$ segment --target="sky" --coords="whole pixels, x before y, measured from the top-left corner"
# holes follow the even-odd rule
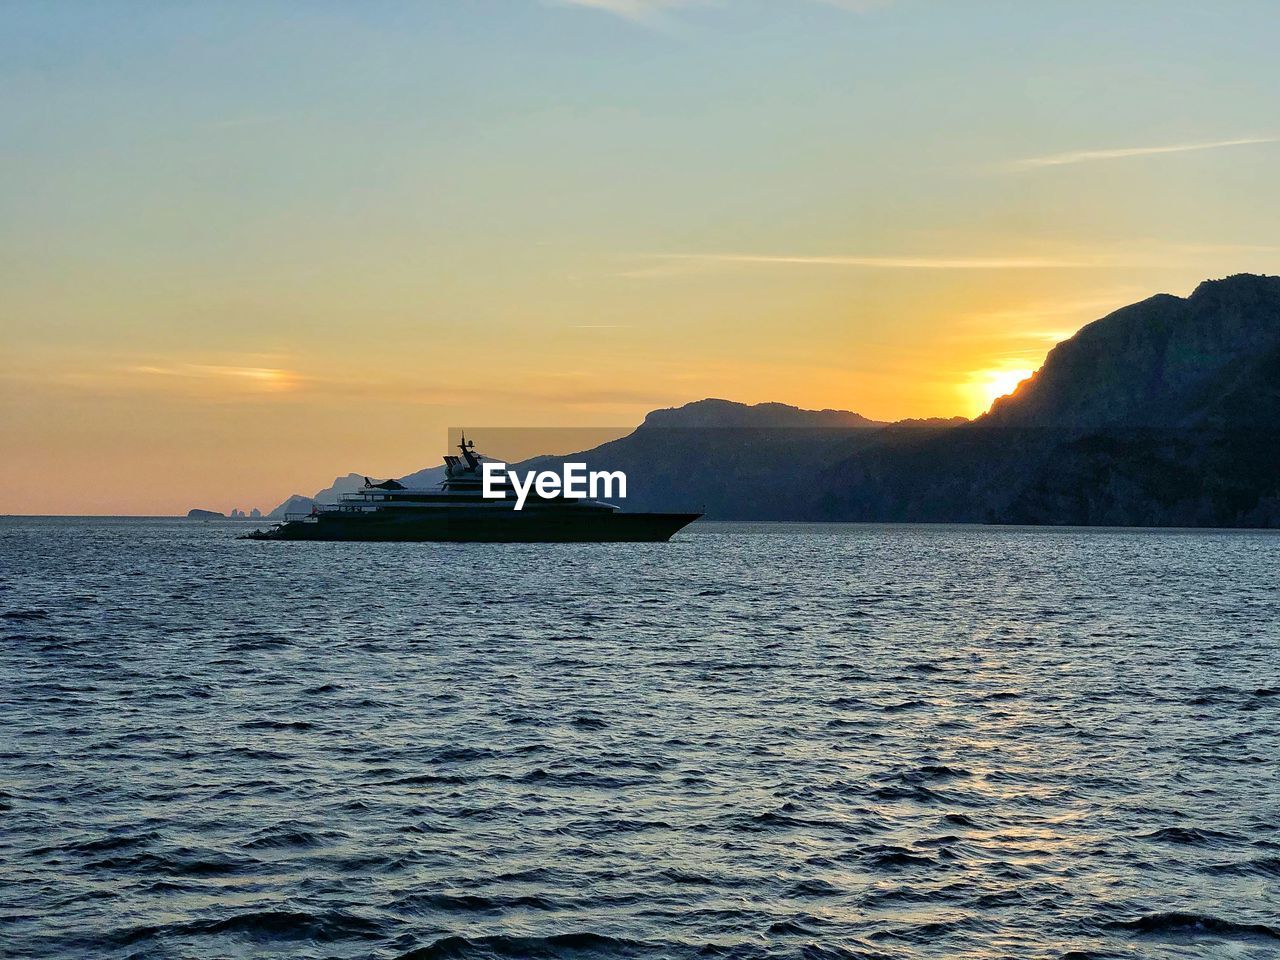
[[[647,411],[707,397],[848,409],[879,419],[976,414],[1039,364],[1052,344],[1120,305],[1237,272],[1280,273],[1280,57],[1280,5],[1268,0],[1060,0],[394,0],[227,3],[147,0],[0,1],[0,478],[9,514],[157,514],[273,507],[291,493],[312,493],[347,471],[394,477],[437,463],[449,426],[599,427],[638,424]]]

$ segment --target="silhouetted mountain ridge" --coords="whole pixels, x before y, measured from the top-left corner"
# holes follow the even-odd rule
[[[1087,326],[1050,350],[1041,369],[1012,395],[998,400],[980,421],[1008,426],[1083,429],[1117,423],[1129,426],[1168,426],[1184,422],[1223,391],[1222,375],[1243,375],[1280,342],[1280,278],[1244,274],[1201,283],[1188,298],[1162,294],[1123,308]]]
[[[1112,312],[1051,349],[1040,371],[981,417],[883,423],[846,410],[806,410],[780,403],[743,404],[715,397],[649,413],[634,433],[570,457],[537,457],[521,467],[549,467],[563,461],[585,461],[592,469],[622,469],[629,475],[627,510],[704,509],[712,519],[912,521],[1187,526],[1280,526],[1280,277],[1243,274],[1201,283],[1188,298],[1161,294]],[[416,486],[433,484],[441,469],[435,466],[405,477]]]
[[[1243,274],[1200,284],[1188,298],[1162,294],[1113,312],[1053,348],[1036,374],[974,422],[882,424],[834,419],[812,410],[775,417],[774,405],[721,407],[728,401],[704,401],[651,417],[629,437],[567,459],[586,459],[592,466],[626,470],[635,480],[627,509],[668,509],[704,503],[711,518],[1280,527],[1280,278]],[[674,429],[706,422],[706,430]],[[804,421],[824,429],[795,430]],[[711,403],[714,417],[696,408]]]
[[[709,398],[692,402],[679,407],[655,410],[646,415],[641,428],[739,428],[762,429],[787,428],[852,428],[885,426],[885,422],[875,421],[851,411],[828,409],[814,411],[776,402],[768,402],[751,405],[722,399]]]

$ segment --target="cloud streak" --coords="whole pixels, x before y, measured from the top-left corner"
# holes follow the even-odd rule
[[[628,258],[638,265],[614,275],[632,279],[663,278],[700,274],[736,266],[789,267],[940,271],[1077,270],[1116,268],[1164,269],[1203,266],[1207,257],[1238,259],[1241,254],[1274,255],[1280,252],[1280,246],[1226,243],[1171,243],[1142,238],[1122,243],[1109,243],[1091,249],[1076,247],[1052,249],[1039,255],[975,256],[947,255],[818,255],[762,254],[731,252],[635,254]]]
[[[689,5],[689,0],[558,0],[563,5],[581,7],[608,13],[633,22],[652,25],[660,21],[661,17],[670,10]]]
[[[671,265],[686,264],[755,264],[921,270],[991,270],[1085,268],[1105,265],[1104,261],[1094,257],[974,257],[942,256],[826,256],[770,255],[732,253],[709,253],[705,254],[652,254],[647,259],[666,262]]]
[[[1006,166],[1011,170],[1022,171],[1100,161],[1168,154],[1211,150],[1239,146],[1280,143],[1280,136],[1268,136],[1155,146],[1073,151],[1013,161]]]
[[[152,377],[167,377],[210,381],[225,380],[237,381],[252,388],[269,391],[285,391],[297,388],[303,378],[294,371],[280,368],[185,363],[173,365],[137,365],[127,368],[127,373]]]
[[[554,0],[561,5],[579,7],[605,12],[629,21],[650,26],[659,26],[665,21],[666,15],[678,9],[707,4],[711,0]],[[826,5],[858,13],[865,13],[894,1],[892,0],[810,0]]]

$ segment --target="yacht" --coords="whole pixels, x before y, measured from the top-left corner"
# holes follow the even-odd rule
[[[665,542],[702,513],[629,513],[603,500],[539,495],[531,489],[517,510],[517,495],[508,482],[490,484],[503,492],[498,499],[483,496],[483,458],[464,434],[458,447],[460,455],[445,456],[445,477],[436,488],[414,489],[394,480],[376,482],[366,478],[363,487],[342,495],[335,505],[316,505],[308,515],[287,515],[284,521],[266,530],[256,530],[241,539],[274,540],[441,542]]]

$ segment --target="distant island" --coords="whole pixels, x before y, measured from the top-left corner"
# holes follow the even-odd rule
[[[535,459],[530,465],[582,460],[592,469],[624,469],[630,479],[628,510],[705,508],[708,519],[992,523],[1144,526],[1280,527],[1280,277],[1242,274],[1201,284],[1188,298],[1159,294],[1092,322],[1051,350],[1040,370],[973,422],[963,418],[878,422],[844,410],[809,411],[778,403],[748,405],[714,398],[653,412],[628,436],[570,456]],[[306,511],[364,483],[354,472],[312,497],[295,495],[268,515]],[[429,468],[399,479],[413,487],[433,483],[440,468]]]
[[[247,513],[238,509],[234,509],[228,514],[205,509],[193,508],[186,515],[187,519],[202,520],[227,519],[238,520],[261,519],[263,515],[259,509],[255,508]]]

